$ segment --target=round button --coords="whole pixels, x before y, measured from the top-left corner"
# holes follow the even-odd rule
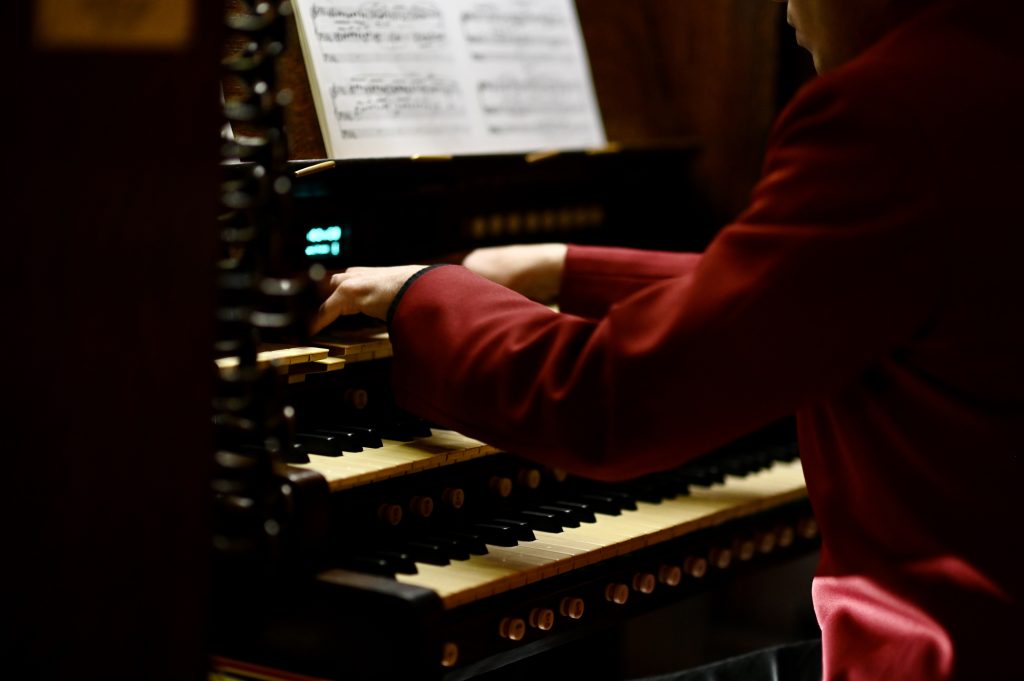
[[[749,561],[755,555],[756,549],[755,543],[751,538],[739,537],[734,540],[732,549],[737,558],[741,561]]]
[[[561,615],[571,619],[578,620],[583,616],[585,604],[582,598],[576,597],[565,597],[560,601],[559,611]]]
[[[649,573],[637,573],[633,578],[632,582],[633,590],[644,594],[648,594],[652,593],[656,585],[657,581],[654,575]]]
[[[511,494],[513,486],[512,480],[510,478],[502,476],[493,476],[490,480],[489,484],[490,490],[500,497],[507,498]]]
[[[777,542],[777,537],[774,531],[766,531],[758,533],[755,537],[755,541],[758,552],[762,554],[769,554],[775,549]]]
[[[369,399],[366,389],[359,389],[353,388],[345,391],[343,397],[344,402],[349,406],[360,411],[368,405]]]
[[[410,510],[417,515],[424,518],[430,517],[433,511],[434,505],[432,497],[418,496],[414,496],[410,501]]]
[[[814,518],[805,518],[800,521],[797,526],[797,534],[804,539],[814,539],[818,534],[818,526]]]
[[[712,548],[709,552],[709,560],[711,565],[719,569],[727,569],[731,563],[732,557],[732,553],[729,549],[717,547],[719,548]]]
[[[682,579],[682,570],[679,566],[671,565],[662,565],[659,569],[659,573],[658,578],[660,582],[667,585],[667,586],[674,587],[679,585]]]
[[[540,470],[533,468],[519,470],[518,479],[521,484],[528,489],[535,490],[540,486],[542,478]]]
[[[535,608],[531,610],[529,617],[529,623],[531,627],[544,631],[550,630],[553,626],[555,619],[555,615],[553,610],[546,608]]]
[[[401,521],[403,517],[403,510],[401,506],[397,504],[391,504],[385,503],[378,506],[378,518],[387,524],[393,526],[397,526]]]
[[[442,650],[441,665],[446,668],[454,667],[458,660],[459,654],[458,646],[452,642],[446,642],[443,646]]]
[[[702,557],[690,556],[684,562],[684,569],[687,575],[697,579],[701,578],[707,573],[708,561]]]
[[[499,624],[499,635],[503,638],[513,641],[518,641],[522,640],[526,632],[526,625],[523,619],[507,617],[501,620]]]
[[[463,507],[465,500],[465,494],[463,489],[459,488],[445,488],[442,493],[442,502],[449,507],[456,509],[460,509]]]
[[[611,583],[606,586],[605,595],[606,600],[619,605],[623,605],[628,601],[629,595],[629,588],[626,584],[618,583]]]
[[[791,546],[795,538],[795,531],[791,526],[787,525],[782,525],[776,529],[777,537],[777,543],[779,547],[784,548]]]

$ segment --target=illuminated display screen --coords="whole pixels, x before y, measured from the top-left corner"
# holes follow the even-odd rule
[[[305,255],[310,259],[332,258],[347,253],[350,249],[350,244],[352,230],[351,226],[331,225],[313,227],[306,232],[305,241]]]

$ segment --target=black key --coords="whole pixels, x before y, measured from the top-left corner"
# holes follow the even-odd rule
[[[629,510],[633,511],[637,510],[636,502],[636,498],[628,491],[619,486],[603,485],[596,484],[584,488],[584,491],[589,494],[597,494],[610,497],[614,500],[621,510]]]
[[[412,441],[422,436],[417,429],[404,422],[390,422],[386,423],[378,424],[375,428],[381,438],[405,442]]]
[[[526,521],[533,529],[553,533],[559,533],[563,531],[563,528],[557,517],[551,513],[534,510],[519,510],[516,515]]]
[[[557,518],[559,523],[564,527],[576,528],[580,526],[580,521],[573,510],[559,506],[542,504],[544,505],[530,506],[524,510],[533,510],[551,513]]]
[[[408,574],[416,574],[417,570],[413,557],[408,553],[392,549],[380,549],[370,553],[371,557],[378,558],[386,561],[393,572]]]
[[[560,499],[552,503],[557,506],[569,508],[575,512],[576,516],[581,522],[590,523],[596,523],[595,511],[592,505],[584,502]]]
[[[657,504],[666,499],[675,496],[672,492],[665,484],[649,479],[641,479],[624,483],[624,487],[638,500],[653,504]]]
[[[447,530],[440,533],[443,536],[450,538],[469,553],[475,555],[484,555],[488,553],[483,537],[478,533],[460,530]]]
[[[297,442],[304,446],[307,452],[325,456],[337,457],[343,454],[342,442],[330,434],[301,432],[296,434],[295,438]]]
[[[516,538],[516,530],[511,526],[496,522],[480,522],[472,525],[471,529],[481,535],[485,543],[505,547],[510,547],[518,545],[518,541]]]
[[[692,483],[692,478],[686,473],[680,470],[676,470],[660,474],[662,480],[674,496],[687,495],[691,494],[689,488]]]
[[[607,490],[605,493],[618,499],[620,505],[623,510],[629,510],[633,511],[637,510],[636,500],[635,497],[625,490]]]
[[[300,443],[296,442],[289,447],[285,448],[284,455],[286,463],[311,463],[305,446]]]
[[[686,474],[691,480],[690,484],[703,487],[707,487],[717,483],[724,482],[725,475],[723,470],[719,467],[715,465],[701,462],[689,465],[683,469]]]
[[[403,543],[402,548],[413,557],[416,561],[435,565],[444,566],[451,563],[445,552],[445,548],[442,544],[421,539],[407,541]]]
[[[388,577],[394,577],[395,573],[390,564],[386,559],[380,557],[364,556],[357,555],[345,558],[341,562],[342,567],[356,571]]]
[[[621,511],[620,500],[616,499],[613,495],[597,493],[583,493],[578,496],[583,502],[589,504],[593,508],[595,513],[599,513],[614,516],[621,515]]]
[[[353,433],[349,431],[334,429],[317,429],[316,433],[331,437],[337,442],[340,449],[345,452],[357,453],[362,451],[362,447],[358,437]]]
[[[423,541],[441,546],[449,560],[466,560],[470,557],[470,553],[465,544],[452,537],[432,534],[431,535],[423,537]]]
[[[406,426],[417,437],[431,437],[433,434],[430,424],[424,420],[418,419],[411,419]]]
[[[342,432],[354,433],[357,442],[360,446],[368,448],[379,448],[383,446],[380,435],[375,428],[368,426],[346,425],[336,429]]]
[[[773,460],[785,462],[793,461],[800,457],[796,443],[790,443],[792,444],[781,445],[771,448],[770,455]]]
[[[734,459],[730,460],[725,467],[727,473],[733,475],[741,477],[763,470],[766,462],[763,450],[752,451],[744,452]]]
[[[518,541],[532,541],[536,539],[532,529],[527,521],[518,519],[501,518],[495,518],[495,522],[511,526],[515,531],[515,535]]]

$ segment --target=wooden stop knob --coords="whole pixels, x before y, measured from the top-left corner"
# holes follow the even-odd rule
[[[461,509],[465,502],[465,494],[463,489],[459,488],[445,488],[442,493],[442,502],[446,505],[454,509]]]
[[[683,571],[679,566],[673,565],[662,565],[659,569],[659,573],[658,578],[660,582],[668,586],[673,587],[677,586],[681,583]]]
[[[414,496],[410,501],[410,510],[415,514],[424,518],[430,517],[433,511],[434,505],[432,497]]]
[[[606,586],[605,593],[605,597],[608,601],[619,605],[623,605],[628,601],[629,595],[629,588],[626,584],[618,583],[611,583]]]
[[[632,582],[633,590],[645,594],[651,594],[655,588],[657,581],[656,577],[652,574],[648,573],[638,573],[634,575]]]
[[[458,660],[459,654],[458,646],[452,642],[446,642],[442,647],[441,665],[446,668],[454,667]]]
[[[703,577],[707,573],[708,561],[702,557],[691,556],[685,559],[683,566],[685,573],[691,577],[698,579]]]
[[[582,598],[576,597],[566,597],[561,600],[559,608],[560,614],[570,619],[578,620],[583,616],[585,604]]]
[[[401,506],[397,504],[390,504],[386,503],[380,505],[377,512],[378,518],[387,524],[393,526],[397,526],[401,521],[403,517],[403,510]]]
[[[535,608],[530,611],[529,620],[530,626],[543,631],[548,631],[553,627],[555,619],[555,614],[553,610],[546,608]]]
[[[518,641],[522,640],[526,632],[526,623],[520,618],[505,617],[499,622],[499,635],[503,638],[513,641]]]

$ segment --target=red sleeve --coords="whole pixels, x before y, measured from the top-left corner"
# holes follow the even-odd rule
[[[852,105],[818,87],[792,107],[777,128],[763,175],[749,209],[715,238],[693,272],[658,280],[616,301],[598,321],[553,312],[455,266],[429,271],[405,291],[391,325],[396,396],[409,410],[507,450],[588,476],[621,479],[674,466],[775,420],[822,396],[840,394],[844,385],[899,348],[926,324],[943,291],[945,235],[934,229],[934,207],[918,197],[931,195],[913,184],[932,180],[909,170],[923,161],[885,129],[885,116],[851,110]],[[644,253],[635,254],[636,271],[643,271]]]
[[[657,251],[638,251],[630,249],[608,247],[569,245],[559,296],[559,306],[562,311],[595,319],[604,315],[612,304],[659,280],[686,276],[693,272],[700,260],[700,254]]]

